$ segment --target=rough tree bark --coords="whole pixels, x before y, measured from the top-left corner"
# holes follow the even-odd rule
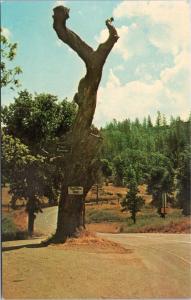
[[[106,25],[109,32],[109,37],[104,43],[100,44],[95,51],[88,45],[75,33],[66,27],[66,21],[69,17],[69,9],[63,6],[59,6],[54,9],[53,21],[53,27],[56,32],[59,39],[61,40],[76,52],[84,62],[86,67],[86,75],[80,80],[77,93],[75,94],[74,99],[78,106],[78,111],[72,129],[66,139],[66,146],[68,143],[70,151],[65,156],[64,178],[59,203],[57,225],[57,229],[52,241],[57,242],[64,242],[67,237],[75,235],[78,230],[83,227],[83,213],[84,207],[83,202],[86,195],[89,190],[94,183],[95,174],[99,168],[96,156],[100,147],[102,139],[98,133],[94,134],[91,129],[92,122],[96,106],[97,91],[102,75],[102,70],[107,57],[119,37],[115,28],[112,24],[113,18],[106,20]],[[83,186],[85,193],[81,196],[76,196],[68,195],[68,186]]]

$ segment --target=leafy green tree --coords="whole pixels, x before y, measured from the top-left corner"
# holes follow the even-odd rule
[[[43,170],[44,157],[37,155],[35,156],[31,154],[27,146],[20,142],[20,140],[9,135],[2,133],[2,172],[9,181],[10,187],[10,192],[12,195],[12,205],[15,206],[15,202],[17,199],[24,198],[27,202],[26,206],[26,210],[28,214],[28,231],[29,235],[33,234],[34,227],[35,213],[41,212],[41,204],[40,200],[43,195],[43,183],[44,179]]]
[[[167,122],[166,117],[163,113],[162,120],[162,126],[167,126]]]
[[[137,183],[136,178],[135,172],[132,172],[131,174],[131,178],[128,185],[129,190],[126,196],[121,203],[122,209],[122,211],[130,211],[133,222],[136,223],[136,213],[140,211],[142,206],[144,205],[144,201],[142,197],[137,195],[139,192]]]
[[[112,166],[110,162],[106,159],[101,159],[101,170],[105,178],[107,178],[111,176],[112,174]]]
[[[156,125],[158,127],[162,126],[162,121],[163,123],[162,117],[160,111],[157,111]]]
[[[189,147],[187,147],[184,152],[181,153],[180,162],[181,162],[180,167],[178,170],[177,178],[178,180],[178,195],[177,195],[180,207],[183,209],[183,214],[186,215],[190,215],[191,213],[191,166],[191,148]]]
[[[137,120],[135,121],[125,120],[121,122],[113,121],[102,130],[102,134],[104,138],[104,143],[102,151],[102,158],[107,159],[114,165],[114,174],[116,184],[121,185],[124,181],[128,182],[129,178],[128,174],[130,169],[133,168],[136,172],[138,184],[144,183],[150,186],[148,188],[153,196],[153,203],[160,212],[160,205],[162,205],[162,193],[167,193],[167,200],[173,205],[175,205],[175,199],[172,192],[182,191],[185,190],[185,182],[181,177],[183,173],[182,166],[184,166],[182,160],[185,155],[185,149],[189,149],[190,141],[190,136],[191,120],[190,115],[187,121],[182,121],[179,116],[175,118],[171,117],[169,125],[167,124],[165,116],[158,112],[156,125],[152,124],[150,116],[148,116],[147,121],[143,120],[142,124]],[[183,208],[183,197],[181,196],[182,200],[178,202],[179,206]],[[175,186],[176,176],[178,180],[178,187]],[[187,166],[189,160],[187,158]],[[185,170],[184,172],[189,172]]]
[[[167,156],[170,157],[171,160],[175,169],[179,168],[181,163],[180,160],[181,154],[189,144],[190,142],[190,129],[191,123],[188,119],[187,123],[179,119],[181,118],[176,118],[169,129],[167,134],[166,137],[166,143],[167,147],[166,152]]]
[[[20,83],[17,76],[23,72],[19,66],[14,67],[11,69],[8,67],[11,61],[12,62],[13,61],[16,55],[17,47],[17,43],[10,43],[3,33],[3,30],[1,29],[0,37],[1,43],[1,61],[0,66],[1,74],[1,78],[0,82],[1,88],[3,87],[10,86],[11,89],[14,89],[14,87],[19,87]]]
[[[162,155],[158,153],[151,157],[153,161],[153,166],[152,166],[149,174],[148,183],[148,192],[152,195],[153,199],[152,204],[156,207],[158,212],[161,217],[165,217],[163,213],[161,213],[161,208],[163,207],[162,198],[163,193],[167,193],[169,197],[170,197],[174,187],[174,171],[171,165],[171,163],[169,159]]]
[[[147,126],[150,128],[154,127],[153,126],[150,115],[148,115],[147,122]]]
[[[4,126],[4,130],[7,134],[17,138],[28,147],[32,155],[42,155],[46,157],[46,161],[44,163],[44,180],[43,184],[44,196],[48,197],[50,204],[56,204],[59,195],[60,183],[62,181],[63,165],[61,161],[64,151],[67,151],[64,144],[65,140],[65,136],[71,127],[75,116],[76,108],[75,104],[67,101],[66,99],[62,101],[58,102],[58,98],[56,96],[48,94],[37,94],[33,95],[25,90],[18,93],[18,96],[13,103],[8,106],[3,107],[2,112],[2,119]]]
[[[144,117],[142,125],[145,130],[147,127],[147,121],[146,117]]]
[[[5,127],[7,133],[14,136],[19,138],[23,143],[29,146],[30,150],[36,152],[40,150],[45,144],[51,142],[52,145],[52,139],[57,137],[64,136],[70,129],[74,119],[76,110],[76,106],[73,102],[68,102],[67,99],[59,102],[57,96],[49,94],[35,94],[34,96],[26,90],[19,92],[18,97],[16,97],[14,102],[9,105],[2,108],[2,121]]]
[[[125,167],[123,159],[122,160],[121,156],[116,156],[118,157],[115,157],[113,162],[115,171],[115,175],[116,185],[121,186],[124,184],[124,180],[123,182],[125,175]]]
[[[49,94],[35,94],[35,97],[26,90],[20,92],[14,103],[12,103],[8,106],[3,107],[2,111],[3,133],[3,148],[4,155],[3,164],[7,166],[2,170],[3,178],[9,183],[12,196],[12,204],[14,208],[17,200],[22,197],[27,201],[26,207],[29,216],[28,229],[30,234],[32,234],[34,225],[35,214],[41,210],[40,205],[40,200],[42,196],[48,197],[50,204],[56,204],[60,193],[60,185],[64,168],[62,160],[65,150],[64,146],[65,136],[71,127],[75,117],[76,105],[65,100],[58,102],[57,97]],[[14,151],[18,152],[19,158],[13,155]],[[8,159],[10,150],[12,152],[11,159]],[[19,167],[19,162],[22,167]],[[9,174],[6,173],[9,169]],[[26,149],[23,151],[20,149]]]

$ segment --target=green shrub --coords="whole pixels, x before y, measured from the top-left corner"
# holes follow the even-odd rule
[[[7,216],[3,216],[2,219],[2,241],[18,240],[22,239],[26,239],[28,237],[28,233],[26,231],[22,231],[17,228],[13,221],[11,217]]]

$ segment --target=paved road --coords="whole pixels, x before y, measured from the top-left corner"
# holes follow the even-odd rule
[[[35,231],[40,233],[44,235],[50,235],[55,232],[56,227],[57,217],[58,208],[56,205],[55,207],[51,207],[43,209],[43,213],[38,213],[36,218],[35,221]]]
[[[121,243],[124,247],[134,249],[137,256],[137,258],[141,260],[145,266],[148,272],[144,274],[139,274],[142,281],[145,274],[145,284],[150,286],[151,295],[156,288],[156,295],[161,293],[157,290],[160,289],[163,295],[166,289],[166,297],[181,298],[187,298],[191,299],[191,236],[188,234],[163,234],[150,233],[146,234],[98,234],[103,237],[113,241]]]
[[[69,296],[75,298],[82,294],[88,296],[85,298],[152,298],[169,298],[173,299],[178,298],[182,299],[187,298],[191,299],[191,236],[187,234],[119,234],[97,233],[102,237],[120,243],[126,248],[130,250],[127,254],[99,253],[89,253],[77,251],[54,251],[54,255],[49,256],[53,248],[28,248],[18,247],[17,250],[4,252],[4,269],[7,269],[7,265],[12,266],[12,271],[5,275],[4,282],[10,285],[15,280],[15,276],[14,272],[21,272],[21,277],[26,275],[28,279],[28,271],[23,271],[23,267],[27,270],[33,267],[36,268],[35,261],[39,269],[39,262],[41,262],[39,276],[43,273],[44,279],[43,284],[40,278],[31,271],[31,285],[31,289],[28,293],[34,292],[39,281],[44,287],[43,291],[47,291],[47,287],[46,282],[51,283],[50,278],[45,280],[46,276],[52,273],[56,265],[61,268],[58,274],[54,278],[56,282],[57,288],[48,289],[53,293],[54,298],[68,298]],[[54,232],[56,225],[57,211],[57,207],[45,209],[43,214],[39,214],[36,221],[36,230],[46,235]],[[59,281],[60,276],[64,274],[66,269],[71,271],[71,278],[76,278],[74,286],[69,290],[71,282],[69,276]],[[5,247],[11,248],[13,245],[26,243],[25,241],[3,242]],[[22,268],[20,269],[16,259],[22,259]],[[54,291],[60,291],[59,297],[55,296]],[[27,243],[35,243],[39,241],[32,240]],[[43,260],[48,257],[46,264],[44,265]],[[42,263],[39,259],[39,254],[42,259]],[[21,291],[20,285],[17,293]],[[42,294],[45,299],[47,294]],[[41,270],[44,266],[45,270]],[[16,281],[15,285],[19,285]]]
[[[155,290],[157,295],[167,295],[174,298],[191,298],[191,236],[188,234],[157,234],[153,233],[143,234],[112,234],[98,233],[98,235],[121,244],[128,249],[132,249],[134,252],[138,261],[142,263],[143,268],[139,270],[136,274],[132,274],[132,276],[135,280],[134,284],[136,284],[138,289],[141,280],[141,285],[145,285],[145,287],[148,291],[148,285],[151,291],[151,295],[155,294]],[[56,225],[57,211],[57,207],[45,209],[43,214],[38,216],[36,222],[36,230],[45,234],[54,232]]]
[[[164,257],[164,263],[169,263],[169,259],[175,259],[183,264],[187,267],[191,267],[191,235],[187,234],[168,234],[146,233],[142,233],[130,234],[132,233],[124,234],[111,234],[99,233],[99,235],[110,240],[121,243],[125,248],[130,246],[137,250],[136,251],[140,253],[140,255],[145,254],[150,257],[151,252],[156,256],[160,256]]]

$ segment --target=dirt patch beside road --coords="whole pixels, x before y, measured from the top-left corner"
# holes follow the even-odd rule
[[[67,240],[64,244],[52,245],[55,247],[59,249],[68,250],[78,250],[96,253],[113,253],[117,254],[132,253],[132,250],[129,250],[123,247],[118,243],[99,237],[97,237],[95,233],[87,231],[84,231],[79,238],[71,238]]]

